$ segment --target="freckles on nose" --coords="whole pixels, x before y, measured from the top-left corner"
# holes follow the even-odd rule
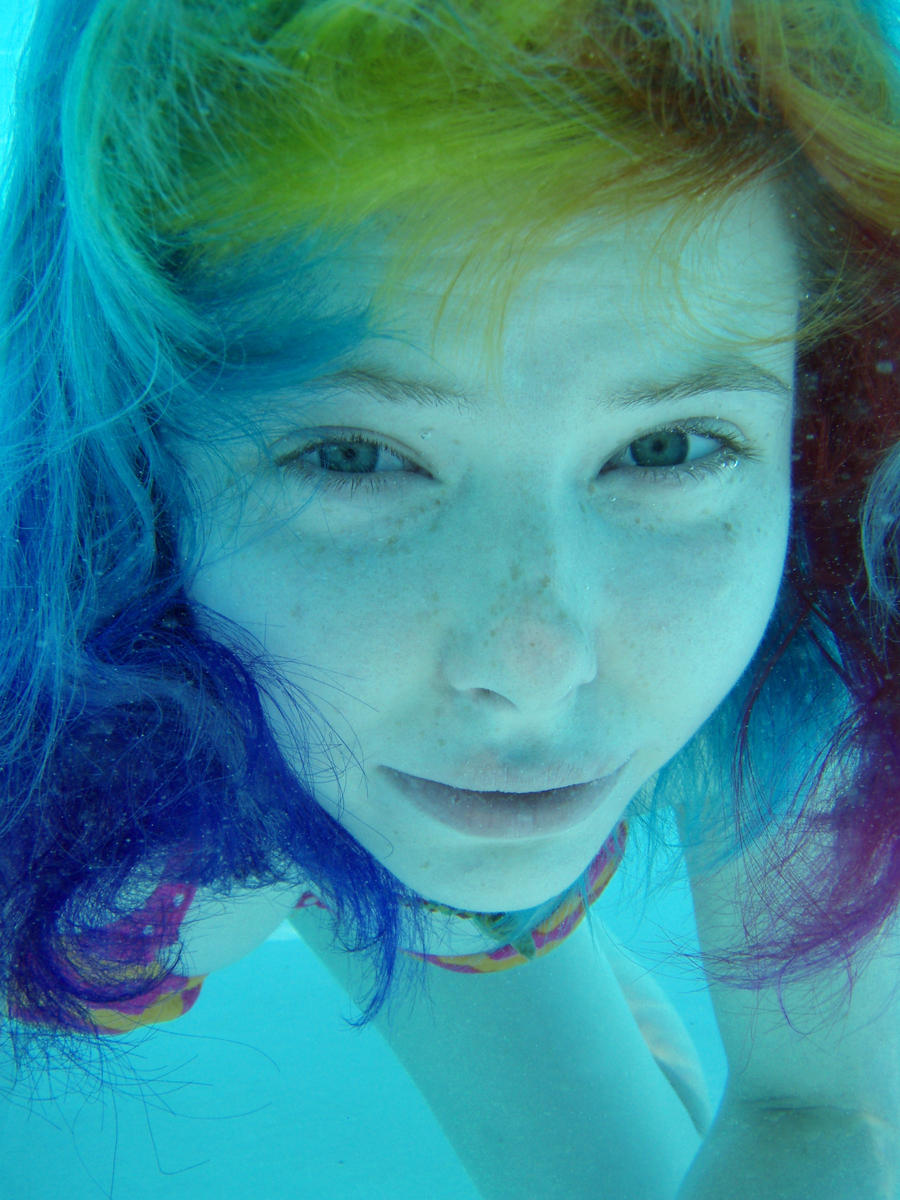
[[[521,591],[518,585],[524,575],[520,564],[514,562],[510,567],[509,578],[501,581],[497,585],[489,611],[491,618],[501,617],[509,611],[520,596]],[[545,574],[535,581],[532,591],[532,595],[539,595],[552,587],[552,581],[549,575]]]

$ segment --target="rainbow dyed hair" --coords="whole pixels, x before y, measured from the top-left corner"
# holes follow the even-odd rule
[[[401,944],[417,945],[421,920],[411,894],[316,804],[309,776],[311,702],[246,633],[190,606],[185,585],[203,538],[197,500],[172,448],[178,437],[218,438],[253,426],[252,391],[314,375],[376,324],[389,289],[438,242],[459,241],[462,271],[484,272],[488,329],[496,331],[508,290],[554,235],[596,208],[622,218],[664,203],[688,223],[757,178],[772,180],[793,223],[805,287],[800,323],[793,521],[787,570],[772,623],[744,678],[694,738],[634,799],[632,825],[659,844],[667,805],[696,812],[692,837],[704,838],[700,796],[721,795],[732,852],[777,828],[773,861],[798,897],[790,914],[771,910],[759,936],[717,967],[745,987],[838,961],[882,927],[900,893],[900,660],[896,647],[900,417],[897,294],[900,210],[897,68],[874,11],[855,0],[55,0],[40,0],[19,75],[3,224],[0,527],[0,897],[3,933],[0,985],[60,1027],[79,1022],[83,1004],[127,996],[129,981],[105,972],[84,989],[66,971],[66,946],[78,932],[128,911],[134,880],[153,880],[176,853],[182,881],[214,888],[312,881],[329,904],[346,947],[371,952],[377,979],[364,1021],[385,1002]],[[327,317],[303,274],[365,228],[392,230],[395,269],[370,309]],[[284,710],[298,743],[289,768],[263,716],[263,696]]]

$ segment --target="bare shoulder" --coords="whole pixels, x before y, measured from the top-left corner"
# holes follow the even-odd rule
[[[178,903],[185,897],[185,886],[166,881],[131,878],[120,893],[118,909],[107,914],[108,927],[114,931],[124,912],[163,922],[166,934],[161,944],[169,945],[179,940],[184,950],[175,972],[195,980],[227,966],[244,957],[266,940],[290,914],[303,892],[295,887],[234,888],[227,896],[209,889],[197,889],[187,906]],[[172,908],[187,908],[182,919],[168,925]],[[0,1018],[8,1017],[9,1007],[6,997],[0,992]],[[168,1020],[177,1014],[170,1013],[153,1019]]]
[[[189,975],[207,975],[243,958],[269,937],[291,913],[303,891],[293,887],[235,888],[227,897],[210,890],[198,889],[180,930],[184,949],[182,972]]]

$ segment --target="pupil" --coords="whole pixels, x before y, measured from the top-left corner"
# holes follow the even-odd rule
[[[365,471],[373,469],[377,458],[378,448],[361,444],[343,443],[338,443],[325,447],[321,447],[319,453],[321,468],[342,469],[360,471]]]

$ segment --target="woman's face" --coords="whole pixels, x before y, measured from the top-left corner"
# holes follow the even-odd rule
[[[738,340],[792,332],[798,290],[792,246],[771,192],[759,186],[744,191],[724,215],[705,219],[678,249],[678,285],[658,271],[657,222],[645,218],[615,229],[598,214],[595,233],[526,277],[511,299],[495,370],[483,352],[475,298],[464,285],[453,292],[432,340],[433,321],[460,260],[448,249],[404,285],[389,315],[389,332],[368,338],[315,385],[259,400],[272,434],[262,461],[252,440],[227,447],[227,461],[188,452],[187,465],[206,498],[208,543],[191,595],[248,629],[282,660],[330,724],[329,746],[341,739],[352,752],[315,775],[318,800],[391,872],[424,896],[463,908],[491,911],[528,908],[567,888],[592,859],[638,788],[683,746],[723,700],[749,664],[768,623],[782,576],[789,528],[793,350],[789,340],[749,348]],[[334,304],[365,303],[387,260],[385,244],[360,243],[328,268]],[[406,790],[403,775],[464,789],[517,794],[480,800],[449,790],[419,802]],[[524,795],[612,775],[613,781],[579,792],[535,798]]]

